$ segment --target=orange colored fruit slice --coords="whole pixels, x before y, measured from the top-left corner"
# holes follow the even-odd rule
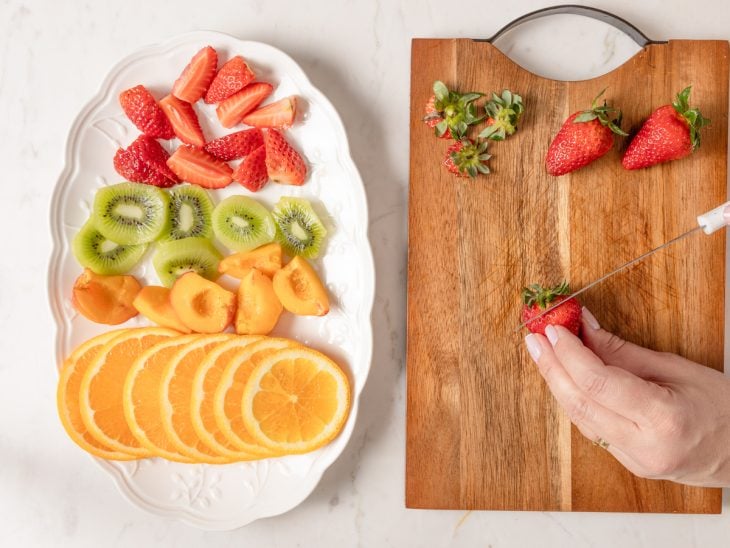
[[[251,251],[234,253],[221,260],[218,265],[218,270],[221,274],[225,274],[240,279],[244,278],[248,273],[251,268],[255,268],[271,278],[282,266],[282,248],[280,244],[275,242],[257,248]]]
[[[221,344],[231,339],[235,335],[225,334],[212,334],[198,337],[198,339],[184,346],[169,360],[163,372],[160,390],[162,426],[173,446],[182,454],[199,462],[214,463],[224,463],[232,461],[214,450],[202,441],[193,428],[191,414],[191,402],[193,381],[196,371],[209,352]]]
[[[250,376],[243,395],[242,414],[244,425],[257,442],[279,453],[303,453],[317,449],[335,438],[343,426],[350,408],[350,391],[348,379],[342,370],[330,359],[317,351],[303,347],[280,349],[263,359]]]
[[[82,420],[88,431],[97,441],[117,451],[124,452],[140,457],[151,456],[151,452],[139,444],[128,425],[124,415],[122,399],[123,387],[127,374],[135,359],[147,349],[165,339],[178,336],[177,332],[166,328],[150,327],[126,330],[107,343],[99,350],[98,355],[88,367],[81,381],[79,403]]]
[[[79,407],[79,396],[82,379],[88,367],[97,356],[104,345],[127,330],[121,329],[108,332],[93,338],[78,346],[70,356],[65,360],[60,373],[57,390],[57,407],[60,420],[70,438],[80,447],[95,456],[110,460],[132,460],[138,457],[125,452],[117,451],[98,441],[90,435],[82,419]]]
[[[193,379],[191,406],[191,416],[193,428],[203,442],[220,454],[235,460],[249,460],[258,458],[258,454],[241,450],[231,443],[225,435],[218,428],[214,415],[214,394],[226,367],[233,357],[251,344],[264,338],[259,336],[240,336],[221,344],[209,352],[198,368]]]
[[[148,449],[151,453],[169,460],[180,462],[194,462],[193,460],[179,452],[171,442],[162,426],[161,400],[160,395],[162,376],[166,366],[175,354],[186,345],[197,340],[200,335],[188,335],[161,341],[142,353],[134,362],[126,378],[123,389],[123,401],[124,415],[132,433],[142,446]]]
[[[251,373],[263,359],[280,349],[298,347],[298,343],[289,339],[279,338],[265,338],[258,342],[252,343],[232,357],[222,374],[218,386],[215,391],[213,399],[214,418],[219,430],[229,442],[240,450],[261,456],[272,456],[274,452],[261,445],[248,431],[245,426],[242,418],[241,405],[245,387]]]

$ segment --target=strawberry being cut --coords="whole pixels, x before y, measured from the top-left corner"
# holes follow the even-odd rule
[[[243,117],[243,123],[254,127],[263,128],[276,128],[285,129],[292,126],[296,113],[296,107],[297,101],[295,96],[290,96],[270,104],[264,106]]]
[[[120,105],[129,119],[140,131],[150,137],[164,139],[172,139],[175,135],[173,129],[170,123],[164,113],[151,94],[143,85],[138,85],[120,93],[119,98]]]
[[[172,89],[172,95],[182,100],[192,104],[196,102],[204,96],[216,74],[217,64],[217,53],[215,49],[210,46],[206,46],[196,53],[175,82]]]
[[[128,181],[143,183],[165,188],[173,186],[179,182],[177,175],[168,167],[167,162],[169,155],[159,142],[147,135],[141,135],[125,149],[119,148],[114,157],[114,166],[117,172]]]
[[[184,143],[200,147],[205,146],[205,140],[196,112],[191,104],[179,99],[173,95],[168,95],[160,101],[160,106],[169,120],[173,128],[175,135]]]
[[[607,105],[605,101],[601,107],[598,102],[605,89],[593,100],[591,109],[574,113],[565,121],[557,134],[550,144],[546,158],[546,165],[549,175],[560,176],[582,168],[606,154],[613,147],[615,134],[624,136],[628,135],[620,128],[621,114],[620,110]]]
[[[299,186],[303,184],[305,180],[307,172],[305,162],[301,156],[286,140],[280,132],[274,129],[269,129],[264,133],[265,151],[265,162],[268,175],[271,180],[279,183]]]
[[[434,94],[426,104],[426,115],[423,120],[428,126],[434,128],[437,137],[446,137],[459,139],[465,135],[469,127],[483,120],[484,116],[477,116],[474,102],[484,94],[472,92],[463,94],[449,90],[443,82],[435,81],[433,87]]]
[[[228,161],[242,158],[263,145],[263,135],[261,130],[257,128],[251,128],[229,134],[209,142],[205,145],[204,150],[210,154],[221,160]]]
[[[703,117],[699,110],[695,108],[689,108],[690,85],[677,94],[675,101],[670,105],[665,105],[655,110],[642,126],[628,147],[622,159],[622,165],[629,170],[644,168],[665,162],[683,158],[689,155],[700,146],[700,129],[709,124],[710,120]]]
[[[261,189],[268,182],[269,178],[265,159],[266,155],[265,146],[261,145],[249,154],[245,158],[234,172],[233,179],[249,190],[255,192]]]
[[[484,174],[489,174],[490,172],[487,162],[491,156],[487,151],[488,141],[484,140],[477,142],[464,138],[448,147],[443,164],[448,171],[460,177],[466,177],[475,178],[479,173]]]
[[[263,82],[256,82],[249,85],[220,103],[216,109],[216,113],[221,124],[227,128],[231,128],[240,122],[244,116],[256,108],[273,90],[273,85]]]
[[[225,187],[232,182],[232,170],[228,164],[210,155],[203,150],[189,145],[182,145],[176,149],[167,161],[167,165],[180,179],[209,189],[216,189]]]
[[[538,284],[533,284],[522,289],[522,299],[523,305],[521,315],[521,320],[526,326],[532,333],[545,334],[545,328],[549,325],[561,325],[576,335],[580,334],[582,308],[579,302],[574,298],[566,299],[570,292],[568,282],[564,282],[557,286],[545,289]],[[562,304],[534,321],[529,321],[548,308],[562,302]]]
[[[211,83],[205,95],[204,101],[209,104],[217,103],[227,98],[241,90],[255,79],[254,73],[244,59],[240,56],[235,56],[222,66]]]

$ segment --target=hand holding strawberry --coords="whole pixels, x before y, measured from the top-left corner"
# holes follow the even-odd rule
[[[523,288],[522,293],[523,306],[521,316],[521,320],[532,333],[545,334],[545,328],[549,325],[561,325],[576,335],[580,332],[582,308],[579,302],[574,298],[567,299],[571,289],[566,281],[557,286],[552,288],[544,288],[537,284],[533,284],[528,287]],[[557,305],[559,303],[563,303],[546,314],[533,320],[537,316],[551,306]]]

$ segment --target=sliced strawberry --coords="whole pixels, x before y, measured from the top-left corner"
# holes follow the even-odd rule
[[[235,171],[233,175],[233,179],[249,190],[255,192],[261,189],[269,180],[265,158],[266,158],[266,147],[262,144],[248,155]]]
[[[217,115],[222,125],[227,128],[231,128],[240,122],[243,117],[258,106],[273,90],[273,85],[263,82],[259,82],[250,84],[235,94],[221,102],[218,106],[216,110]]]
[[[211,83],[205,96],[204,101],[210,104],[217,103],[229,97],[242,89],[255,80],[255,74],[241,56],[235,56],[223,65]]]
[[[296,113],[296,96],[290,96],[260,108],[243,117],[243,123],[252,126],[262,128],[280,128],[284,129],[290,127],[294,120]]]
[[[179,180],[175,173],[166,164],[170,154],[154,139],[145,135],[141,135],[125,149],[119,148],[114,157],[114,165],[117,172],[128,181],[143,183],[165,188],[177,184]]]
[[[228,164],[215,158],[199,148],[187,145],[182,145],[176,149],[172,156],[168,159],[167,164],[174,173],[182,180],[207,188],[214,189],[223,188],[232,182],[232,170]]]
[[[180,76],[175,82],[172,89],[172,95],[182,100],[192,104],[199,100],[206,92],[215,76],[217,65],[217,53],[215,49],[210,46],[206,46],[197,53],[191,60],[185,68]]]
[[[255,149],[263,145],[263,135],[260,129],[256,128],[252,128],[229,134],[209,142],[205,145],[204,150],[221,160],[228,161],[244,157]]]
[[[173,95],[168,95],[160,101],[160,106],[168,118],[174,130],[176,136],[184,143],[200,147],[205,146],[205,140],[196,112],[191,104],[181,100]]]
[[[280,183],[299,186],[303,184],[306,177],[306,166],[301,156],[285,139],[281,133],[274,129],[268,129],[264,135],[266,157],[265,161],[268,175],[271,180]]]
[[[167,118],[149,91],[141,84],[120,93],[119,98],[120,105],[129,119],[141,132],[153,138],[170,139],[174,137],[174,131]]]

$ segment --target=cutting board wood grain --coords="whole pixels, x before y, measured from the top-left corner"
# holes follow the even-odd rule
[[[515,333],[520,311],[519,290],[528,283],[554,284],[566,279],[577,289],[626,261],[696,226],[695,217],[726,200],[728,85],[728,42],[679,40],[647,46],[620,67],[591,81],[563,82],[539,77],[519,67],[490,43],[461,39],[416,39],[412,41],[408,291],[406,505],[410,508],[715,513],[721,511],[721,491],[633,477],[606,452],[582,437],[558,407],[524,349],[524,332]],[[694,235],[587,292],[582,299],[606,328],[631,341],[657,350],[674,352],[719,370],[723,368],[725,231],[710,236]],[[639,171],[625,171],[619,161],[630,140],[617,137],[615,149],[597,162],[570,175],[554,179],[545,173],[544,158],[549,142],[570,113],[587,108],[600,89],[607,88],[606,98],[624,111],[623,127],[633,134],[653,109],[668,102],[687,84],[693,84],[691,100],[713,123],[702,132],[702,146],[692,157]],[[455,178],[440,165],[449,141],[437,139],[421,119],[435,79],[459,90],[492,92],[508,88],[523,95],[526,109],[519,132],[505,142],[490,144],[492,174],[473,180]]]

